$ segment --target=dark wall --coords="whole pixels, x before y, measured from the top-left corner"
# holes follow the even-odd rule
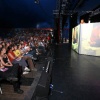
[[[100,22],[100,14],[99,14],[97,15],[96,15],[92,17],[91,18],[91,22]]]
[[[89,17],[89,13],[86,14],[81,16],[80,18],[81,19],[79,20],[84,19],[85,23],[88,23]]]

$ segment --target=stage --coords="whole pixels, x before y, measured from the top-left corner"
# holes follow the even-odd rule
[[[52,78],[52,83],[54,86],[53,90],[58,90],[56,91],[52,91],[52,95],[50,95],[50,99],[48,100],[100,100],[100,57],[89,56],[85,55],[81,55],[77,53],[73,50],[72,50],[68,44],[58,44],[60,45],[56,45],[55,48],[54,53],[55,51],[54,57],[55,61],[53,65]],[[59,93],[62,92],[64,93]]]

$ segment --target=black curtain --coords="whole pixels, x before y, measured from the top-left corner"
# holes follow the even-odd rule
[[[96,15],[91,17],[91,21],[92,23],[96,22],[100,22],[100,14]]]
[[[80,17],[80,21],[82,19],[84,19],[85,23],[88,23],[89,17],[89,13],[85,14]]]

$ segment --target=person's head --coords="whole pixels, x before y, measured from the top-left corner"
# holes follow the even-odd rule
[[[81,18],[81,23],[80,21],[81,24],[85,23],[83,18],[82,20]]]
[[[17,44],[17,49],[21,49],[22,45],[21,47],[21,44]]]
[[[10,42],[7,42],[6,45],[7,47],[10,46]]]
[[[0,42],[0,48],[2,48],[2,44]]]
[[[17,45],[15,45],[13,47],[15,51],[17,49]]]
[[[2,46],[5,46],[5,42],[2,42]]]
[[[6,51],[5,47],[1,47],[3,48],[0,48],[0,54],[2,55],[6,53]]]
[[[10,45],[10,43],[8,41],[5,46],[6,50]]]
[[[8,48],[8,51],[13,51],[14,49],[14,45],[10,45]]]
[[[24,48],[25,47],[24,44],[21,44],[21,48]]]

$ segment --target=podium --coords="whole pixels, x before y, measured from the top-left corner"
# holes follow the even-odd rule
[[[88,23],[80,24],[72,29],[72,49],[78,53],[81,54],[95,56],[100,56],[100,24],[99,22],[97,23]]]

